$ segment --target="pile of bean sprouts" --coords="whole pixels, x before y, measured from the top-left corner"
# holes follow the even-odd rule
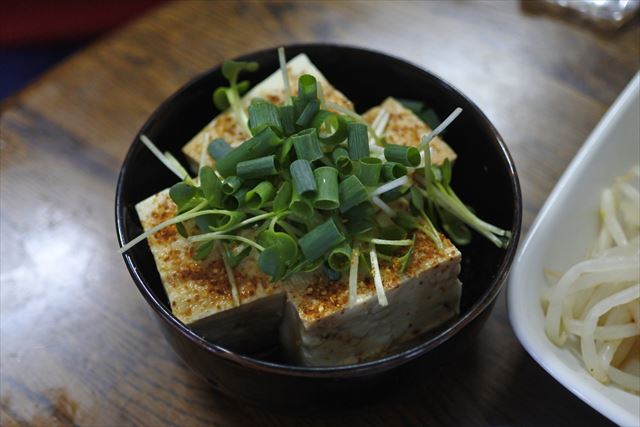
[[[613,185],[602,192],[600,206],[601,228],[588,259],[573,265],[565,274],[556,274],[557,282],[550,287],[543,298],[543,307],[546,311],[545,330],[550,340],[559,346],[575,344],[589,373],[598,380],[604,383],[612,382],[629,391],[640,394],[640,192],[640,166],[635,166],[626,174],[616,179]],[[554,272],[547,272],[549,276],[554,276]]]

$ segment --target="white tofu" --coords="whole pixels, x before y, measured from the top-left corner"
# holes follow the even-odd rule
[[[254,259],[248,257],[233,271],[242,310],[234,307],[229,280],[220,253],[215,251],[206,259],[200,262],[193,259],[193,247],[178,232],[175,226],[169,226],[150,236],[148,242],[173,313],[179,320],[195,329],[199,334],[217,343],[239,351],[252,351],[262,349],[266,346],[275,344],[273,337],[277,332],[282,314],[285,298],[284,290],[279,284],[271,283],[269,277],[260,271]],[[169,191],[165,190],[144,200],[135,206],[142,226],[146,230],[175,216],[176,208],[169,196]],[[251,335],[256,337],[255,341],[245,340],[248,330],[253,331]],[[234,315],[220,316],[213,316],[229,311]]]
[[[395,266],[381,266],[382,280],[388,300],[388,306],[379,305],[372,278],[360,280],[358,286],[358,299],[353,307],[348,307],[348,285],[346,277],[342,281],[330,283],[318,275],[287,286],[287,297],[288,301],[281,333],[281,341],[287,357],[303,365],[316,366],[341,365],[366,361],[388,353],[414,338],[441,325],[459,313],[461,285],[457,277],[459,273],[461,254],[443,235],[445,250],[438,252],[433,242],[419,233],[414,249],[414,253],[404,273],[400,274]]]
[[[232,111],[228,110],[217,116],[185,145],[182,150],[194,171],[198,169],[204,143],[217,138],[223,138],[227,143],[234,145],[248,139],[249,135],[237,123]],[[287,63],[288,75],[292,92],[296,96],[298,88],[298,78],[304,74],[312,74],[321,85],[324,98],[353,111],[353,105],[343,94],[332,86],[323,75],[311,62],[306,54],[299,54]],[[276,70],[273,74],[251,89],[242,99],[246,111],[252,99],[257,97],[265,99],[280,106],[284,101],[285,93],[281,70]],[[207,165],[214,166],[214,161],[207,155],[205,159]]]

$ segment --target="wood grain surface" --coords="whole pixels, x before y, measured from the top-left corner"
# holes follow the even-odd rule
[[[237,425],[304,426],[327,425],[604,425],[609,422],[548,376],[522,349],[509,324],[503,295],[468,356],[437,368],[436,383],[416,383],[414,389],[372,405],[341,412],[309,416],[284,414],[240,404],[212,391],[181,362],[161,336],[117,253],[113,214],[115,182],[121,162],[137,130],[158,104],[191,78],[227,58],[266,47],[295,42],[328,41],[369,47],[407,59],[445,78],[476,102],[501,132],[515,158],[524,194],[524,225],[525,233],[555,182],[596,123],[640,66],[640,25],[637,18],[617,33],[601,33],[579,22],[564,20],[521,3],[504,1],[396,2],[178,2],[167,4],[80,52],[2,105],[0,124],[1,259],[0,424],[4,426]]]

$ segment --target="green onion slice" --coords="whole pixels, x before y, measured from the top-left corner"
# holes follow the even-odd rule
[[[352,208],[344,213],[344,214],[347,219],[346,227],[349,232],[349,234],[354,236],[361,235],[368,233],[375,227],[374,215],[375,215],[373,204],[366,202],[364,202]]]
[[[266,156],[274,153],[283,142],[270,127],[266,127],[256,135],[243,143],[228,153],[221,159],[216,162],[216,167],[219,173],[224,177],[237,174],[236,170],[238,163]]]
[[[407,175],[407,168],[403,164],[394,162],[387,161],[382,168],[382,176],[384,180],[389,181],[402,177]]]
[[[237,175],[242,179],[261,178],[277,174],[278,172],[277,163],[275,155],[271,155],[263,157],[255,159],[243,161],[237,164]]]
[[[313,100],[308,102],[296,121],[296,125],[300,126],[300,127],[304,128],[308,127],[319,110],[320,104],[318,100]]]
[[[396,162],[408,167],[417,167],[421,162],[421,158],[419,150],[417,148],[410,146],[405,146],[393,144],[387,144],[384,148],[384,155],[386,160],[390,162]]]
[[[260,209],[266,203],[272,200],[275,196],[276,192],[275,188],[271,182],[267,181],[262,181],[251,190],[246,193],[245,198],[245,203],[248,208],[253,209]]]
[[[309,74],[305,74],[300,76],[298,80],[298,97],[302,99],[307,102],[317,100],[317,82],[315,77]]]
[[[350,175],[339,184],[340,213],[343,213],[357,205],[368,200],[369,199],[369,195],[366,189],[360,180],[354,175]]]
[[[237,176],[233,175],[224,179],[222,183],[222,190],[224,194],[228,195],[232,194],[239,189],[243,181]]]
[[[306,259],[310,261],[314,261],[324,256],[331,249],[345,240],[345,236],[338,229],[333,219],[330,219],[316,227],[299,239],[298,243]]]
[[[352,173],[354,169],[353,163],[350,159],[347,150],[341,147],[337,147],[331,154],[331,157],[333,161],[334,165],[340,174],[347,175]]]
[[[313,171],[317,188],[317,193],[313,202],[313,206],[318,209],[329,210],[338,208],[340,204],[339,199],[338,172],[337,168],[326,166],[318,168]]]
[[[347,143],[349,155],[352,160],[358,160],[362,158],[370,156],[369,145],[368,130],[366,125],[359,123],[350,123],[348,126],[348,143]]]
[[[344,242],[336,247],[332,249],[328,257],[327,261],[330,268],[335,271],[339,272],[347,270],[349,268],[351,259],[351,247],[348,243]]]
[[[309,161],[304,159],[300,159],[291,163],[289,170],[292,178],[294,188],[298,194],[305,196],[316,192],[317,188],[317,185],[311,165]]]
[[[207,149],[208,153],[213,159],[217,161],[221,159],[234,149],[222,138],[216,138],[208,144]]]
[[[311,124],[318,131],[318,135],[320,142],[326,145],[333,146],[342,143],[348,136],[348,123],[342,116],[326,110],[320,110],[315,116]]]
[[[302,196],[294,189],[289,207],[289,208],[294,215],[302,219],[307,219],[312,216],[314,211],[311,202],[307,198]]]
[[[310,161],[314,161],[323,157],[323,155],[317,135],[317,131],[313,128],[302,131],[290,137],[297,155],[298,159],[302,159]]]
[[[248,110],[249,116],[248,125],[253,135],[256,135],[258,132],[266,127],[270,127],[277,133],[282,134],[283,129],[282,128],[278,107],[271,103],[259,98],[254,98],[249,106]]]
[[[359,178],[363,185],[368,187],[375,186],[379,183],[383,164],[381,159],[374,157],[363,157],[358,161],[356,169],[356,176]]]
[[[279,114],[280,121],[282,128],[283,134],[286,136],[293,135],[296,131],[296,124],[295,107],[292,105],[287,105],[280,107]]]

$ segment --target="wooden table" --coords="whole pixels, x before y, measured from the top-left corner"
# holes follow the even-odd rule
[[[278,414],[233,401],[211,390],[183,364],[164,341],[133,284],[116,249],[113,210],[116,178],[122,159],[138,128],[161,101],[190,79],[224,59],[264,47],[295,42],[323,41],[362,45],[408,59],[446,78],[474,100],[486,113],[505,138],[518,167],[524,196],[524,227],[526,231],[557,179],[596,123],[640,66],[640,26],[637,19],[617,34],[598,33],[578,23],[522,8],[521,3],[472,1],[393,3],[375,2],[240,3],[183,1],[164,5],[133,24],[106,37],[70,59],[1,106],[1,336],[0,425],[272,425],[477,425],[608,424],[604,419],[546,374],[522,349],[508,323],[504,294],[468,356],[438,369],[441,388],[421,384],[418,377],[410,398],[388,399],[386,403],[313,418]]]

